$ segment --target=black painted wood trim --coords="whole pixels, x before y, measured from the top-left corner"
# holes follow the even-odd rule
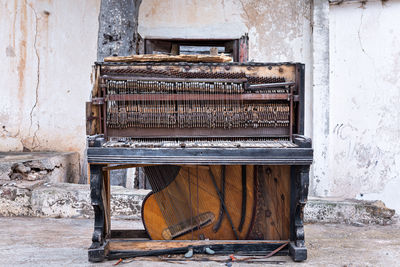
[[[103,246],[105,241],[106,233],[105,227],[105,223],[107,219],[105,215],[105,209],[103,200],[102,191],[106,189],[103,188],[103,175],[102,168],[106,165],[98,164],[92,165],[90,167],[90,191],[91,203],[93,207],[94,211],[94,230],[92,236],[92,244],[90,249],[97,249]]]
[[[219,165],[252,164],[266,165],[267,164],[292,165],[311,165],[313,158],[313,151],[311,147],[293,148],[279,148],[275,149],[269,148],[235,148],[227,149],[211,148],[207,149],[203,148],[177,148],[173,149],[165,148],[99,148],[91,147],[87,149],[88,163],[106,163],[135,164],[196,164]]]

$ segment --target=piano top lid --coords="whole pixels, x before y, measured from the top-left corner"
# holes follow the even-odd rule
[[[104,58],[104,62],[122,62],[126,63],[145,62],[196,62],[215,63],[219,63],[230,62],[234,59],[231,57],[223,55],[183,55],[175,55],[149,54],[142,54],[140,55],[120,56],[116,56],[108,57]]]
[[[128,65],[137,66],[156,65],[154,66],[163,65],[189,66],[203,65],[201,66],[244,66],[248,67],[255,66],[283,66],[296,66],[294,65],[303,66],[304,69],[305,64],[300,62],[240,62],[223,62],[219,63],[211,62],[153,62],[149,61],[139,62],[111,62],[97,61],[93,64],[100,66],[124,66]]]

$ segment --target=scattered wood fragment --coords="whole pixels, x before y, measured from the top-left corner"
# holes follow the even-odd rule
[[[115,266],[121,263],[122,261],[123,263],[123,259],[121,257],[117,262],[113,264]]]
[[[144,54],[142,55],[121,56],[113,57],[108,57],[104,58],[104,62],[123,62],[127,63],[132,62],[199,62],[218,63],[231,62],[232,58],[228,56],[222,55],[213,56],[211,55],[180,55],[172,56],[168,55],[152,54]]]

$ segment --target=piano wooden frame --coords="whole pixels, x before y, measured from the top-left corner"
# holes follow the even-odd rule
[[[297,74],[296,82],[298,91],[297,126],[295,131],[292,135],[292,141],[298,147],[290,148],[123,148],[103,147],[104,135],[97,135],[90,137],[87,155],[90,171],[90,195],[95,214],[92,244],[88,251],[89,261],[98,262],[107,259],[116,259],[143,256],[186,253],[190,247],[196,253],[205,253],[205,248],[211,248],[217,254],[224,254],[233,253],[251,255],[265,255],[286,244],[288,245],[279,251],[276,255],[290,255],[294,261],[304,261],[307,257],[307,251],[304,240],[303,215],[303,210],[307,200],[309,180],[309,169],[313,159],[313,151],[310,139],[303,136],[304,126],[304,64],[283,63],[275,64],[261,63],[264,66],[295,66]],[[275,223],[287,224],[282,227],[288,228],[288,234],[281,239],[267,240],[240,240],[164,241],[150,240],[145,230],[111,230],[110,201],[110,169],[164,164],[180,165],[256,165],[260,173],[269,172],[275,168],[285,168],[289,171],[287,177],[271,176],[277,184],[284,180],[288,187],[285,193],[290,198],[287,214],[287,221]],[[93,126],[93,122],[99,114],[93,109],[93,105],[101,105],[104,101],[94,96],[91,103],[87,106],[89,110],[88,119],[88,132],[93,134],[93,128],[100,127],[98,123]],[[251,67],[260,63],[219,63],[214,65],[222,67],[240,65]],[[259,211],[266,213],[266,218],[270,216],[271,211],[265,208]],[[190,63],[173,63],[175,64],[190,65]],[[114,167],[107,167],[112,163]]]

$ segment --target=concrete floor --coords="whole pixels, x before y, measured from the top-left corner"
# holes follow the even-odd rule
[[[18,265],[33,266],[111,266],[117,261],[111,261],[98,264],[92,264],[87,261],[87,249],[90,245],[93,221],[84,219],[58,219],[17,217],[13,218],[5,217],[0,217],[0,249],[1,253],[0,266],[14,266]],[[343,225],[323,224],[310,224],[305,226],[307,245],[309,253],[307,261],[302,263],[293,263],[289,257],[274,257],[267,259],[272,263],[265,263],[269,266],[390,266],[400,266],[400,223],[388,226],[366,226],[362,227]],[[140,259],[129,263],[122,263],[117,266],[181,266],[182,262],[169,263],[151,260]],[[113,221],[113,229],[137,229],[141,227],[141,223],[137,221]],[[225,263],[212,261],[206,262],[192,262],[184,263],[190,266],[226,266]],[[233,266],[261,266],[261,264],[245,264],[234,263]],[[216,257],[221,261],[228,257]]]

